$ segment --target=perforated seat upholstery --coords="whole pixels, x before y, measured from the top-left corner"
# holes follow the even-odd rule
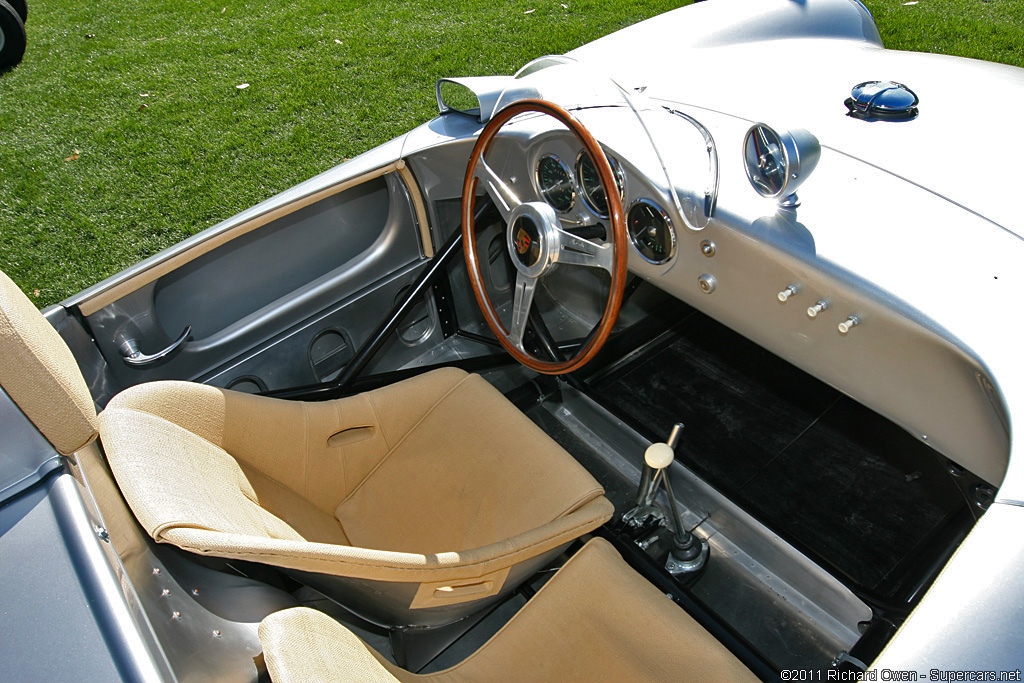
[[[454,369],[439,370],[372,392],[335,401],[307,404],[259,397],[188,382],[158,382],[134,386],[114,397],[98,418],[86,384],[68,347],[15,284],[0,272],[0,384],[59,451],[68,455],[94,440],[97,430],[113,474],[138,521],[154,539],[197,553],[259,562],[284,568],[379,624],[433,626],[451,622],[500,598],[556,554],[566,543],[610,519],[613,509],[596,480],[482,378]]]
[[[745,681],[758,680],[743,664],[686,613],[625,564],[607,541],[593,538],[483,647],[454,668],[428,675],[416,675],[396,667],[327,615],[307,608],[291,608],[268,616],[258,628],[267,666],[274,683],[353,681],[383,683],[426,681],[453,683],[564,681],[664,682]]]
[[[95,405],[86,383],[71,352],[60,337],[16,284],[0,271],[0,385],[59,453],[70,455],[94,440],[97,434],[97,418]]]

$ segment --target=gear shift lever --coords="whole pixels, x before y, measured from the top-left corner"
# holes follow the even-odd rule
[[[670,479],[666,470],[674,460],[674,451],[680,437],[683,425],[677,423],[674,427],[667,443],[654,443],[645,451],[645,462],[653,473],[650,496],[652,500],[656,493],[656,486],[659,479],[664,484],[676,531],[672,540],[672,546],[666,561],[666,570],[675,575],[699,572],[706,564],[709,554],[709,546],[706,539],[696,537],[684,527],[671,486]]]
[[[648,462],[648,466],[644,467],[635,505],[642,507],[652,506],[657,494],[657,476],[662,473],[659,468],[653,467],[646,459],[646,453],[644,462]],[[652,448],[655,445],[668,446],[674,454],[674,450],[678,444],[684,425],[677,422],[673,427],[666,444],[652,444]],[[670,456],[669,464],[672,458]]]

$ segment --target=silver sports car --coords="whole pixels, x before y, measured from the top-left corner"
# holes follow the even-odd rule
[[[965,59],[885,50],[869,11],[856,0],[714,0],[669,12],[562,55],[540,57],[511,76],[448,78],[437,83],[438,117],[40,312],[0,274],[0,655],[11,680],[650,680],[1020,680],[1024,645],[1024,454],[1014,453],[1013,424],[1024,417],[1020,303],[1024,298],[1024,216],[1015,197],[1024,69]]]

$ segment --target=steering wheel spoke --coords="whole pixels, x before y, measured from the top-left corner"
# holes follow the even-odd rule
[[[512,317],[508,339],[517,349],[524,350],[523,339],[538,280],[518,272],[516,279],[513,298]]]
[[[614,253],[611,244],[599,244],[582,238],[564,230],[556,230],[559,242],[554,262],[560,263],[600,268],[612,274],[614,266]]]
[[[508,221],[513,210],[521,203],[516,195],[493,170],[487,163],[485,159],[481,156],[474,171],[474,176],[482,183],[485,190],[493,201],[504,221]]]

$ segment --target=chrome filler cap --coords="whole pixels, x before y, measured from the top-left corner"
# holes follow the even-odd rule
[[[902,121],[917,118],[919,100],[916,94],[906,86],[900,83],[889,81],[867,81],[854,86],[850,97],[845,102],[851,117],[870,121],[879,120]]]

